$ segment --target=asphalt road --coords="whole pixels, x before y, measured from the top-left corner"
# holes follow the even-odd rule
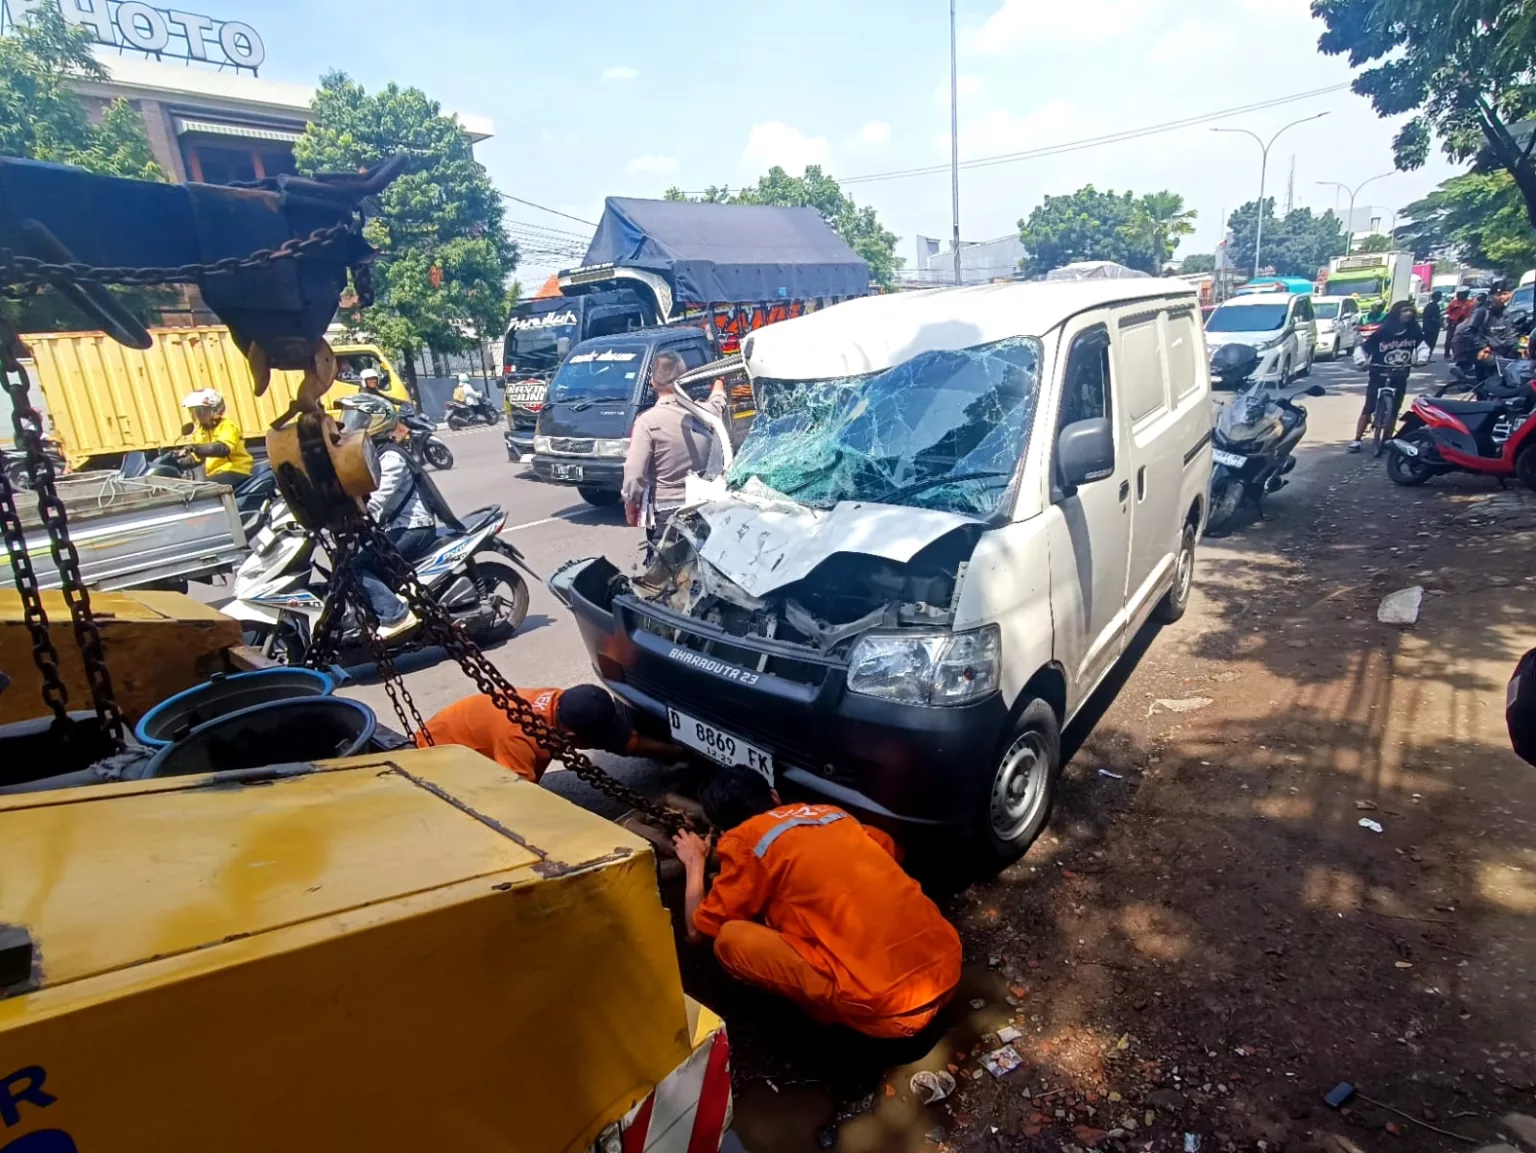
[[[643,534],[624,525],[621,507],[595,508],[584,503],[573,488],[539,482],[527,467],[507,461],[500,428],[444,433],[456,459],[452,469],[433,474],[448,502],[461,514],[496,503],[508,514],[504,536],[523,553],[531,567],[543,577],[570,559],[602,554],[627,571],[638,562]],[[528,688],[572,685],[595,678],[571,613],[539,582],[531,581],[528,619],[514,637],[490,650],[492,660],[514,685]],[[1307,400],[1311,418],[1308,440],[1347,441],[1362,401],[1366,378],[1346,361],[1318,364],[1310,381],[1327,387],[1330,396]],[[435,649],[401,660],[406,686],[425,717],[476,689],[459,668]],[[633,786],[652,792],[666,786],[670,773],[654,763],[601,756],[596,758]],[[609,816],[617,814],[616,806],[555,766],[545,778],[545,785]],[[370,705],[385,724],[399,725],[382,685],[361,680],[342,691]],[[1444,366],[1440,361],[1414,374],[1410,394],[1443,375]],[[1266,502],[1267,517],[1286,518],[1291,494],[1283,491]],[[230,595],[224,586],[203,586],[197,594],[215,604]],[[1216,404],[1224,403],[1229,394],[1216,393]]]

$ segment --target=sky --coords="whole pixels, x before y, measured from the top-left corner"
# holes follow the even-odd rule
[[[374,0],[366,5],[292,0],[206,0],[195,7],[216,18],[252,23],[267,44],[263,77],[306,84],[336,66],[371,89],[392,81],[420,87],[445,108],[491,116],[496,134],[476,149],[499,190],[587,221],[598,220],[605,195],[660,196],[667,187],[741,186],[778,163],[793,172],[817,162],[840,180],[949,162],[949,6],[942,0],[778,0],[773,3],[589,0],[583,2]],[[1316,51],[1322,24],[1310,16],[1308,0],[1227,0],[1203,6],[1172,0],[958,0],[959,136],[962,163],[1196,117],[1349,83],[1348,62]],[[1284,205],[1293,156],[1295,204],[1321,211],[1341,202],[1330,181],[1354,185],[1383,173],[1357,200],[1390,215],[1457,171],[1437,153],[1416,173],[1394,173],[1390,145],[1397,126],[1374,115],[1366,99],[1341,90],[1166,133],[961,172],[961,233],[967,241],[1005,236],[1048,194],[1066,194],[1090,183],[1101,190],[1176,191],[1199,213],[1198,230],[1179,251],[1210,252],[1221,235],[1220,220],[1258,192],[1261,150],[1252,138],[1211,128],[1243,128],[1267,138],[1291,121],[1326,111],[1326,116],[1288,129],[1271,150],[1266,192]],[[844,189],[900,237],[897,254],[914,262],[917,235],[950,237],[951,191],[948,169],[928,176],[848,182]],[[522,204],[508,203],[514,234],[590,233],[584,224]],[[577,260],[529,255],[518,272],[526,286]],[[580,249],[580,236],[556,239]]]

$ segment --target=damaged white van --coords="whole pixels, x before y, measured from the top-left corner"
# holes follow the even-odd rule
[[[602,680],[658,732],[719,762],[750,766],[783,789],[838,803],[876,821],[961,828],[986,858],[1001,864],[1021,854],[1046,824],[1061,763],[1061,733],[1149,617],[1177,620],[1188,601],[1211,469],[1210,387],[1197,297],[1176,281],[1139,280],[994,285],[862,298],[756,332],[742,348],[759,414],[744,444],[675,516],[646,571],[629,577],[601,558],[571,563],[550,584],[572,608]]]

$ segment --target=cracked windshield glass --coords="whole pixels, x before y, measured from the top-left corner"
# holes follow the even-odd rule
[[[1024,449],[1038,394],[1040,345],[1036,338],[1018,337],[963,350],[926,352],[888,370],[869,375],[806,381],[759,381],[760,416],[728,475],[731,486],[739,488],[751,478],[806,505],[828,508],[845,499],[892,503],[986,517],[998,511]]]

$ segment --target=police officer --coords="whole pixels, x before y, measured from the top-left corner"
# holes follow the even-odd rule
[[[622,491],[628,524],[639,526],[648,500],[654,516],[647,528],[650,539],[657,540],[671,515],[684,501],[684,480],[690,472],[700,472],[708,463],[713,435],[678,402],[675,383],[686,367],[680,355],[667,350],[656,357],[652,371],[652,385],[658,397],[655,405],[635,420],[624,468]],[[727,408],[724,381],[717,379],[705,404],[723,419]]]

